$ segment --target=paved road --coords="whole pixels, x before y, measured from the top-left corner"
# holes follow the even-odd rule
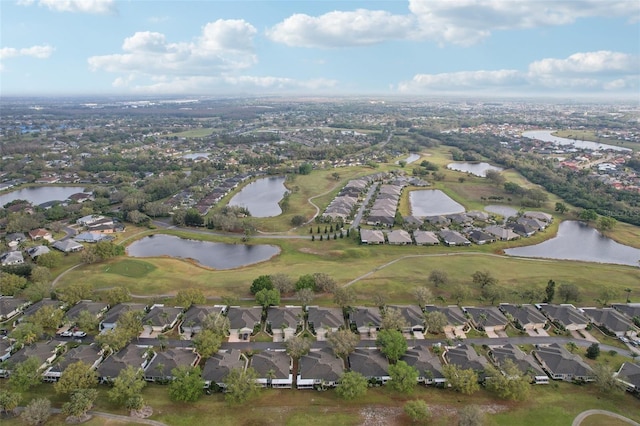
[[[362,202],[360,207],[351,225],[350,226],[350,230],[358,227],[368,204],[371,198],[379,186],[379,182],[377,182],[370,186],[364,201]]]
[[[116,420],[128,423],[144,424],[148,425],[157,426],[167,426],[166,424],[158,421],[127,416],[95,411],[89,411],[88,414],[93,416]],[[56,408],[51,408],[50,411],[51,414],[60,414],[63,410]],[[25,407],[17,407],[16,412],[20,412],[24,411]]]
[[[572,421],[572,426],[580,426],[583,420],[589,416],[596,414],[604,415],[618,419],[627,423],[634,426],[640,426],[640,424],[628,418],[618,414],[608,411],[596,409],[591,409],[593,410],[588,410],[581,413]]]

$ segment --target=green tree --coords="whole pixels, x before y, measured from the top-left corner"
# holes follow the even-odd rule
[[[424,400],[418,399],[416,400],[411,400],[406,402],[403,408],[404,411],[413,423],[420,424],[424,424],[428,423],[431,417],[431,413],[427,404]]]
[[[391,330],[402,330],[408,326],[407,320],[403,317],[400,310],[395,308],[388,308],[384,310],[382,318],[381,325],[380,325],[382,329]]]
[[[188,288],[179,290],[176,296],[176,302],[177,306],[183,307],[186,309],[190,308],[193,305],[201,305],[206,303],[206,298],[201,290],[193,288]]]
[[[17,345],[29,345],[33,343],[38,340],[43,333],[43,329],[41,325],[30,322],[22,322],[15,328],[9,333],[9,337],[16,340]]]
[[[314,278],[313,275],[309,274],[305,274],[305,275],[300,276],[295,285],[295,289],[297,290],[301,290],[303,288],[308,288],[314,291],[316,291],[316,283]]]
[[[556,284],[553,280],[549,280],[545,289],[545,293],[546,295],[543,301],[545,303],[551,303],[553,300],[555,293],[555,288]]]
[[[137,398],[141,393],[147,383],[144,379],[142,369],[130,365],[120,371],[117,377],[114,379],[112,388],[107,393],[109,400],[118,405],[133,409],[139,409],[143,404]],[[131,405],[136,405],[135,407]]]
[[[70,401],[62,405],[62,413],[68,416],[80,418],[86,415],[87,412],[92,408],[94,403],[98,396],[98,391],[95,389],[78,389],[73,392],[70,397]]]
[[[51,272],[48,267],[38,266],[34,266],[31,271],[30,276],[31,281],[36,284],[43,283],[49,283],[51,280]]]
[[[599,392],[607,394],[616,393],[620,394],[624,392],[626,386],[614,376],[615,372],[611,366],[611,365],[599,362],[594,366],[592,368],[595,379],[594,382]]]
[[[22,396],[18,393],[9,391],[5,389],[0,391],[0,414],[12,414],[19,404]]]
[[[424,320],[425,332],[429,332],[433,334],[442,333],[444,329],[448,322],[448,320],[445,314],[441,312],[437,311],[432,311],[424,314]]]
[[[36,399],[32,399],[21,414],[20,417],[22,421],[31,426],[44,425],[51,415],[51,403],[49,399],[45,398],[38,398]]]
[[[589,209],[584,209],[586,210],[582,210],[579,214],[579,219],[583,221],[588,222],[597,220],[598,216],[595,210]]]
[[[130,338],[125,330],[117,327],[117,328],[105,331],[99,334],[95,338],[95,342],[99,344],[103,349],[107,349],[113,352],[118,352],[123,348],[130,342]]]
[[[367,391],[368,385],[367,379],[360,373],[354,371],[350,371],[342,374],[342,375],[336,388],[336,394],[340,397],[346,400],[351,400],[365,395]]]
[[[496,394],[499,398],[511,400],[522,401],[528,398],[530,390],[529,377],[521,372],[509,358],[501,366],[501,371],[489,364],[485,370],[486,380],[485,385],[488,390]]]
[[[173,401],[184,402],[195,402],[202,396],[205,383],[204,382],[201,376],[201,369],[197,366],[181,366],[172,370],[173,379],[169,386],[169,396]]]
[[[272,281],[271,276],[267,275],[262,275],[253,280],[250,290],[251,294],[256,294],[260,291],[265,289],[268,290],[272,290],[274,287]]]
[[[310,341],[306,338],[299,336],[292,336],[285,344],[287,354],[294,359],[298,360],[309,352],[311,346]]]
[[[388,372],[391,380],[388,384],[392,389],[402,393],[406,393],[409,394],[413,392],[416,386],[419,374],[418,370],[408,364],[404,361],[398,361],[397,363],[389,366]]]
[[[563,303],[567,303],[570,301],[576,302],[580,300],[580,290],[575,284],[567,283],[563,283],[558,286],[558,295],[563,301]]]
[[[300,301],[300,302],[303,306],[307,306],[313,301],[315,297],[315,293],[311,289],[307,288],[302,288],[296,292],[296,299]]]
[[[611,217],[605,216],[603,216],[598,219],[596,227],[602,232],[610,231],[614,229],[617,224],[617,220]]]
[[[44,329],[53,330],[59,327],[63,320],[64,314],[63,310],[55,306],[49,305],[43,306],[34,313],[30,319],[31,322],[38,325]]]
[[[458,411],[458,426],[480,426],[484,425],[485,421],[485,414],[479,406],[475,405],[467,405]]]
[[[88,389],[96,387],[98,383],[97,373],[92,368],[90,365],[82,361],[78,361],[71,364],[66,368],[61,376],[59,381],[54,384],[55,392],[61,394],[71,394],[80,389]]]
[[[257,382],[258,376],[256,372],[253,368],[250,367],[245,370],[240,368],[232,369],[224,380],[226,386],[225,391],[225,399],[228,403],[235,404],[242,404],[259,395],[261,389],[259,384]]]
[[[598,301],[604,306],[608,305],[610,301],[616,297],[617,296],[617,292],[614,288],[608,287],[603,287],[600,291]]]
[[[473,369],[462,369],[455,365],[451,364],[448,364],[443,367],[443,373],[448,383],[454,391],[459,392],[466,395],[470,395],[479,390],[478,375]]]
[[[453,287],[452,288],[451,293],[451,297],[456,301],[457,305],[459,305],[465,300],[469,298],[470,294],[470,293],[469,289],[465,286],[459,284]]]
[[[499,281],[488,271],[475,271],[472,275],[472,280],[474,284],[478,285],[482,288],[491,285],[496,285]]]
[[[205,317],[202,323],[202,330],[209,330],[222,337],[228,335],[230,327],[229,319],[225,316],[217,313],[211,313]]]
[[[587,348],[586,352],[586,356],[587,358],[595,360],[600,354],[600,347],[598,343],[593,343]]]
[[[200,354],[203,359],[207,359],[213,355],[213,354],[217,353],[222,343],[222,336],[211,330],[205,329],[195,335],[192,340],[196,351]]]
[[[91,299],[91,295],[93,289],[91,284],[87,282],[75,282],[57,291],[57,298],[65,303],[70,306],[74,305],[80,301],[83,300]]]
[[[277,306],[280,302],[280,292],[276,289],[272,289],[270,290],[264,289],[257,292],[255,296],[255,301],[265,309],[271,306]]]
[[[426,287],[417,287],[413,289],[412,294],[418,305],[422,308],[428,303],[430,302],[433,296],[432,292]]]
[[[11,296],[16,294],[27,286],[27,279],[21,276],[10,273],[0,272],[0,294],[7,295]]]
[[[350,353],[354,351],[359,341],[359,336],[347,329],[343,329],[332,332],[327,335],[327,340],[329,347],[331,347],[335,355],[339,357],[346,358]]]
[[[86,331],[92,331],[97,330],[100,321],[96,316],[87,310],[83,310],[79,313],[75,323],[79,329]]]
[[[58,267],[62,263],[63,257],[63,253],[56,251],[51,251],[41,255],[37,257],[36,263],[40,266],[45,267],[50,269]]]
[[[127,302],[131,301],[131,295],[128,289],[124,287],[114,287],[109,289],[105,293],[105,300],[110,306],[114,306],[118,304]]]
[[[485,177],[489,180],[495,185],[499,187],[502,187],[505,183],[506,180],[504,176],[502,176],[500,172],[496,170],[487,170],[485,174]]]
[[[15,365],[9,377],[9,387],[16,392],[21,393],[28,391],[31,388],[41,383],[42,379],[40,372],[41,361],[36,356],[31,356],[26,360]]]
[[[402,357],[406,352],[408,348],[407,342],[402,333],[399,331],[392,329],[383,329],[378,334],[376,344],[380,349],[381,352],[388,358],[391,363],[394,363]]]
[[[298,168],[298,173],[302,175],[306,175],[310,174],[313,169],[313,168],[312,164],[308,163],[302,163]]]
[[[568,210],[565,204],[561,202],[556,202],[555,205],[555,211],[559,212],[559,213],[563,214],[568,211]]]
[[[337,282],[326,273],[313,273],[314,282],[315,286],[314,287],[316,291],[320,292],[329,293],[333,293],[337,287]]]
[[[351,306],[355,303],[356,297],[355,291],[350,287],[339,287],[334,292],[334,303],[340,307],[344,310]]]
[[[186,210],[184,218],[184,224],[187,226],[192,226],[199,227],[204,225],[204,219],[196,209],[191,208]]]

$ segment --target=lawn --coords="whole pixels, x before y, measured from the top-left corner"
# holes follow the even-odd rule
[[[191,138],[201,138],[206,137],[210,135],[215,131],[211,128],[202,128],[200,129],[193,129],[168,135],[168,137]]]
[[[152,264],[141,260],[127,258],[129,259],[124,259],[119,262],[105,266],[104,272],[107,273],[114,274],[130,278],[141,278],[158,268]]]

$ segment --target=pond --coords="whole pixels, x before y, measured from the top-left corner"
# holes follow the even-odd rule
[[[412,215],[418,217],[423,217],[461,213],[465,211],[464,207],[452,199],[440,190],[419,190],[410,192],[410,202]]]
[[[160,235],[148,236],[136,241],[127,247],[127,255],[134,257],[156,257],[167,256],[184,259],[192,259],[202,265],[220,270],[232,269],[265,261],[280,253],[280,247],[270,245],[228,244],[186,239],[170,235],[158,234]]]
[[[514,248],[505,250],[506,254],[514,256],[560,259],[639,266],[640,256],[640,249],[622,245],[604,236],[596,230],[579,221],[565,221],[560,224],[557,236],[542,243],[531,246]]]
[[[192,160],[198,158],[209,158],[210,153],[197,152],[199,153],[191,153],[182,155],[182,157],[180,158],[188,159]]]
[[[285,177],[269,177],[259,179],[251,183],[246,186],[230,200],[229,205],[234,206],[246,207],[253,217],[272,217],[280,215],[282,211],[278,203],[282,200],[283,196],[287,189],[284,185]]]
[[[484,207],[485,211],[503,216],[505,219],[509,217],[513,217],[517,216],[518,212],[515,208],[509,206],[501,205],[488,205]]]
[[[407,165],[413,163],[422,157],[418,154],[413,153],[403,160],[405,161]],[[399,164],[400,159],[397,162],[396,160],[396,164]]]
[[[503,170],[502,168],[495,166],[489,164],[484,162],[457,162],[455,163],[451,163],[447,165],[448,169],[472,174],[476,176],[482,177],[486,177],[486,172],[490,170],[494,170],[499,172]]]
[[[633,150],[627,148],[611,145],[593,142],[591,141],[576,140],[554,136],[552,134],[556,130],[537,130],[535,131],[527,131],[522,133],[522,136],[527,138],[539,140],[545,142],[551,142],[560,145],[572,145],[579,149],[598,150],[610,150],[630,152]]]
[[[71,195],[77,193],[84,192],[84,187],[80,186],[42,186],[38,187],[28,187],[0,195],[0,206],[3,206],[8,203],[15,200],[21,199],[29,201],[34,205],[38,205],[52,201],[64,201]]]

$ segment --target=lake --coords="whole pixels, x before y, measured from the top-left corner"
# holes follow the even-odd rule
[[[230,200],[229,205],[234,206],[246,207],[253,217],[272,217],[280,215],[282,211],[278,203],[282,198],[287,189],[284,185],[285,177],[269,177],[259,179],[251,183],[246,186]]]
[[[495,166],[489,164],[484,162],[457,162],[455,163],[451,163],[447,165],[448,169],[472,174],[476,176],[482,177],[486,177],[486,172],[490,170],[494,170],[499,172],[503,170],[502,168]]]
[[[550,142],[563,146],[570,145],[580,149],[599,150],[610,150],[630,152],[633,150],[627,148],[611,145],[598,143],[590,141],[576,140],[554,136],[552,134],[556,130],[537,130],[535,131],[527,131],[522,133],[522,136],[527,138],[541,140],[539,141]]]
[[[640,266],[640,249],[622,245],[604,236],[596,230],[579,221],[565,221],[561,223],[556,237],[536,245],[509,249],[505,250],[506,254],[514,256],[586,261],[591,262],[618,264],[636,266]]]
[[[80,186],[42,186],[38,187],[28,187],[0,195],[0,206],[3,206],[8,203],[15,200],[21,199],[29,201],[34,205],[39,205],[51,201],[64,201],[71,195],[77,193],[84,192],[84,187]]]
[[[160,235],[148,236],[136,241],[127,247],[127,252],[129,256],[142,258],[147,257],[158,257],[167,256],[184,259],[192,259],[202,265],[220,270],[232,269],[265,261],[280,253],[280,247],[270,245],[228,244],[186,239],[170,235],[158,234]]]
[[[410,164],[416,161],[422,157],[418,154],[410,154],[404,161],[407,163],[405,164]],[[396,164],[399,164],[400,159],[397,162],[396,160]]]
[[[484,207],[484,210],[488,212],[497,214],[504,217],[505,219],[509,217],[515,217],[519,211],[514,208],[509,206],[501,205],[488,205]]]
[[[460,213],[464,212],[465,208],[463,206],[456,202],[440,190],[418,190],[410,192],[410,202],[412,215],[418,217],[422,217]]]
[[[204,158],[208,158],[210,154],[208,153],[204,153],[201,152],[197,153],[191,153],[183,155],[181,158],[193,160],[194,159],[204,157]]]

